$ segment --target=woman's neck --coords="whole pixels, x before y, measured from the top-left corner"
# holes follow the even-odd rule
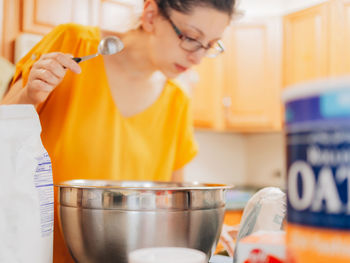
[[[122,73],[125,77],[135,81],[143,81],[150,78],[157,69],[156,69],[151,60],[149,53],[149,40],[146,33],[140,29],[136,29],[119,36],[124,44],[124,48],[121,52],[114,55],[104,57],[106,64],[116,69]],[[103,32],[101,37],[105,37],[107,34]]]

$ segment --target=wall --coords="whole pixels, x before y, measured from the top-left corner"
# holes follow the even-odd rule
[[[306,8],[326,1],[327,0],[238,0],[238,9],[243,11],[245,15],[260,16],[279,16]]]
[[[266,15],[273,16],[280,15],[284,12],[285,8],[285,2],[289,1],[291,0],[238,0],[238,4],[237,5],[238,9],[243,11],[246,17],[247,16],[268,16]]]
[[[199,155],[185,168],[185,181],[215,182],[220,183],[229,183],[237,185],[249,185],[261,187],[274,185],[272,186],[284,187],[285,170],[284,149],[284,137],[282,133],[251,134],[247,135],[228,133],[217,133],[206,131],[196,131],[195,135],[200,148]]]
[[[284,14],[290,13],[301,10],[308,7],[322,3],[328,1],[326,0],[294,0],[290,1],[285,1],[285,7]]]
[[[272,186],[285,187],[285,146],[283,133],[270,133],[268,134],[263,134],[247,135],[245,138],[246,164],[246,170],[247,174],[246,183],[249,185],[259,186],[260,187],[274,185]]]
[[[3,47],[2,46],[3,41],[2,40],[2,36],[3,20],[3,0],[0,0],[0,52],[1,52]]]
[[[245,184],[246,178],[246,162],[245,143],[244,136],[239,134],[221,133],[217,133],[206,131],[196,131],[195,135],[200,148],[199,153],[191,163],[185,168],[185,180],[188,181],[214,182],[219,183]]]

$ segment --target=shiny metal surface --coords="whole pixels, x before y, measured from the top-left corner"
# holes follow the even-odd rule
[[[159,246],[175,246],[199,249],[207,254],[208,258],[215,249],[221,230],[224,215],[225,197],[225,191],[230,186],[222,185],[184,183],[137,182],[133,181],[127,182],[75,180],[57,184],[59,196],[59,211],[60,225],[67,245],[76,262],[83,263],[112,262],[127,263],[128,253],[139,248]]]
[[[123,43],[118,37],[114,36],[107,36],[100,41],[98,47],[98,51],[97,53],[81,57],[75,57],[72,59],[78,63],[88,60],[95,57],[99,55],[111,55],[121,51],[124,47]]]
[[[123,43],[118,37],[114,36],[107,36],[101,40],[98,46],[98,53],[102,55],[111,55],[121,51],[124,47],[124,45]]]

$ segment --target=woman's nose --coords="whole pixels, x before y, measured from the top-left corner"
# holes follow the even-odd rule
[[[206,50],[204,49],[199,49],[199,50],[192,52],[188,54],[188,60],[194,65],[198,65],[201,61],[204,56],[205,56],[206,52]]]

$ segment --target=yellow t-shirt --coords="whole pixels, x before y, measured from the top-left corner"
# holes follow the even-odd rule
[[[150,180],[165,181],[170,180],[172,172],[181,168],[197,154],[197,147],[193,137],[193,133],[189,99],[183,91],[172,81],[167,81],[159,98],[150,106],[142,112],[130,117],[122,117],[112,97],[108,83],[102,56],[92,59],[81,63],[82,73],[78,74],[68,71],[63,81],[50,95],[46,101],[38,107],[42,128],[42,141],[52,160],[53,174],[55,184],[65,180],[78,179],[140,180]],[[100,30],[95,27],[83,26],[72,24],[65,24],[57,27],[42,39],[17,65],[14,80],[15,82],[21,75],[25,86],[32,65],[43,54],[57,51],[71,54],[75,56],[82,56],[96,53],[98,44],[101,38]],[[60,237],[55,233],[54,262],[67,262],[68,258],[66,251],[62,246]],[[59,229],[56,223],[55,231]]]

